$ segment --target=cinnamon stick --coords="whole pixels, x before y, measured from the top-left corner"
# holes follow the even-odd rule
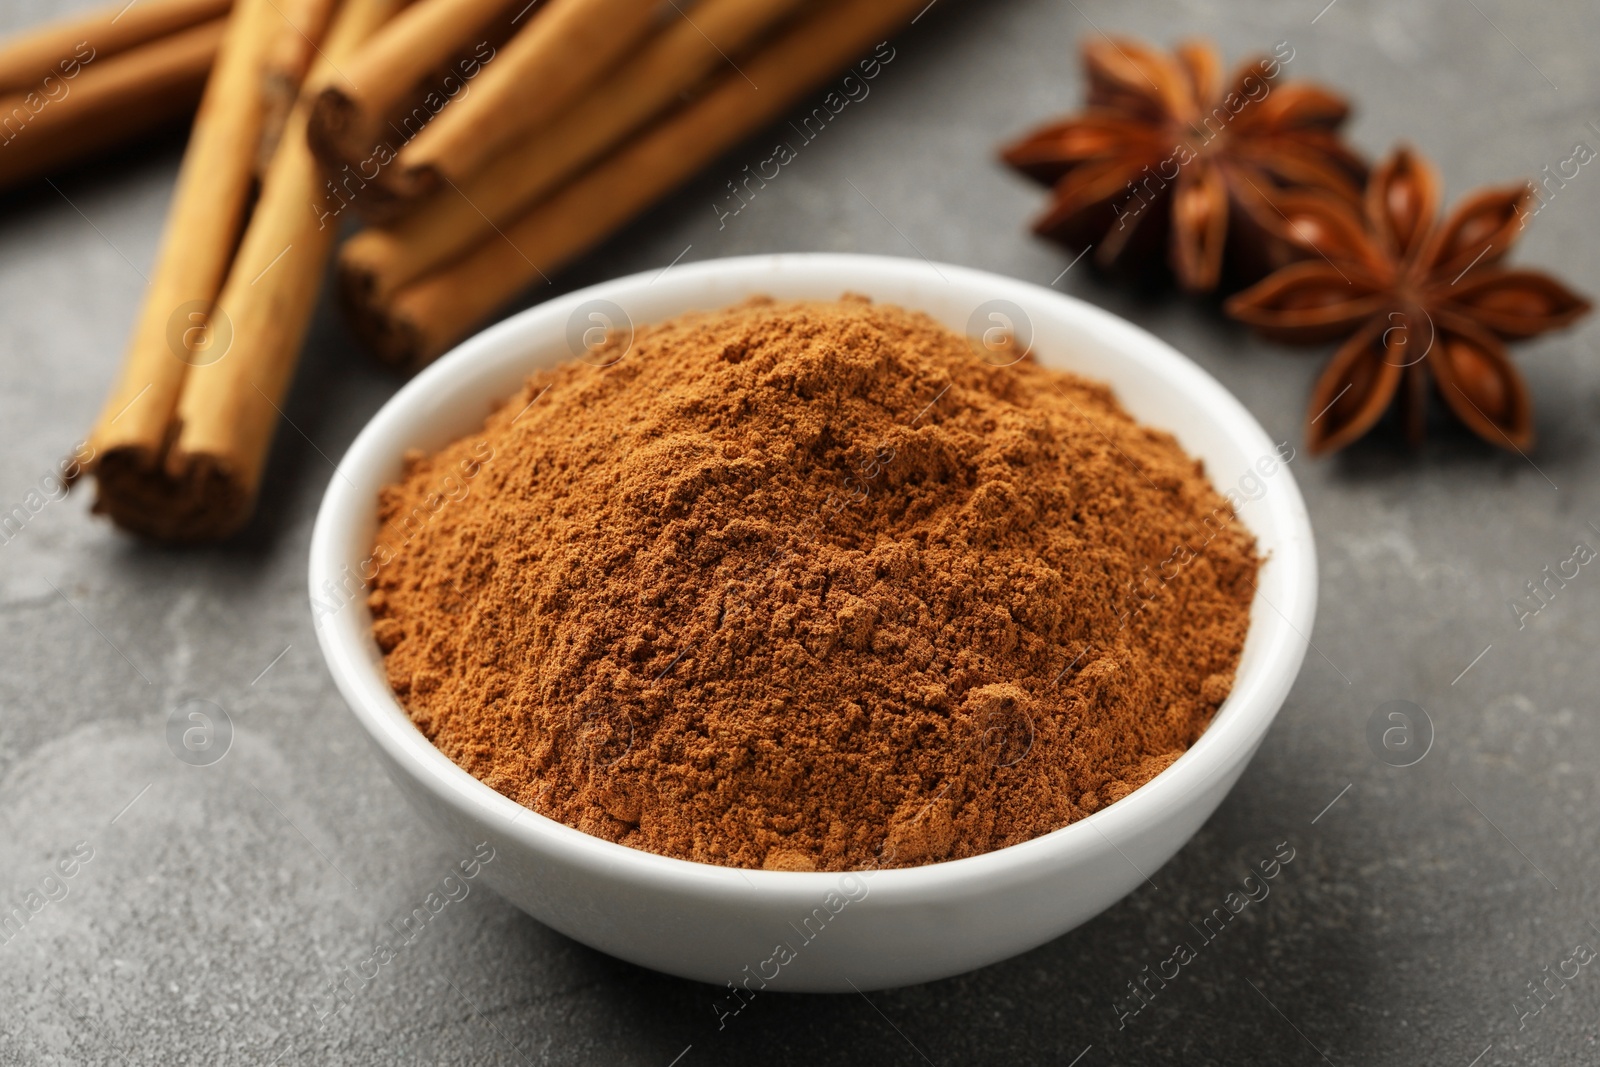
[[[276,33],[264,59],[263,77],[264,115],[261,145],[258,155],[258,170],[265,171],[272,158],[315,51],[315,43],[324,35],[337,0],[275,0],[275,9],[291,31]]]
[[[49,171],[69,161],[129,140],[192,112],[224,34],[225,19],[218,19],[80,66],[73,76],[45,79],[47,89],[13,93],[0,99],[0,187]]]
[[[142,0],[131,5],[119,2],[77,17],[57,21],[14,36],[0,45],[0,94],[40,90],[44,77],[68,75],[75,65],[101,59],[226,15],[232,0]]]
[[[461,97],[400,150],[395,168],[385,174],[398,196],[410,199],[422,196],[445,184],[465,180],[526,132],[544,123],[573,101],[578,93],[641,41],[654,22],[660,0],[548,0],[478,77],[472,92]]]
[[[263,180],[260,196],[217,302],[217,317],[230,321],[234,338],[226,358],[192,366],[177,408],[177,434],[165,459],[165,475],[173,484],[202,486],[211,496],[203,520],[175,529],[175,540],[222,538],[243,526],[253,509],[269,448],[314,307],[336,230],[314,206],[323,195],[323,174],[307,143],[306,130],[312,93],[303,93],[290,115],[280,146]],[[363,41],[398,11],[402,0],[346,0],[336,15],[308,80],[314,85],[328,84]]]
[[[261,73],[272,27],[282,25],[269,0],[240,0],[231,15],[190,136],[157,256],[120,375],[88,440],[94,458],[89,466],[97,481],[96,509],[126,528],[157,537],[170,537],[211,522],[212,496],[202,484],[174,483],[164,476],[162,462],[187,370],[192,362],[215,357],[220,349],[208,318],[241,232],[263,117]]]
[[[417,0],[377,32],[346,65],[346,77],[334,79],[318,93],[310,115],[309,134],[313,150],[331,173],[365,160],[388,135],[387,120],[412,92],[416,83],[445,63],[508,6],[508,0]]]
[[[403,288],[385,303],[357,303],[352,308],[357,326],[386,360],[412,370],[436,358],[478,322],[537,278],[549,274],[614,231],[743,138],[785,111],[797,98],[926,7],[926,0],[838,0],[813,14],[741,64],[742,72],[725,75],[710,91],[543,202],[467,256]]]
[[[562,115],[492,161],[482,172],[453,189],[441,189],[415,210],[387,226],[371,227],[350,238],[339,250],[340,284],[358,294],[363,301],[386,302],[400,287],[444,265],[494,235],[495,227],[504,225],[660,111],[800,5],[800,0],[703,0],[693,10],[693,20],[678,18]]]

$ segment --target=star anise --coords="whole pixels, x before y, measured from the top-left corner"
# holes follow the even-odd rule
[[[1319,256],[1284,268],[1226,302],[1226,312],[1271,337],[1303,345],[1347,337],[1316,384],[1307,413],[1307,442],[1312,453],[1336,450],[1365,435],[1399,396],[1405,429],[1413,443],[1420,442],[1426,425],[1428,374],[1449,410],[1483,439],[1512,450],[1527,449],[1534,437],[1531,399],[1501,340],[1533,336],[1569,324],[1590,310],[1590,303],[1547,274],[1499,266],[1521,232],[1534,194],[1529,184],[1476,191],[1440,221],[1438,177],[1426,160],[1402,146],[1374,170],[1360,214],[1327,197],[1294,192],[1276,198],[1298,242]]]
[[[1076,250],[1095,246],[1095,261],[1101,268],[1151,277],[1170,271],[1188,291],[1210,291],[1220,284],[1226,259],[1230,273],[1247,282],[1301,256],[1266,197],[1277,190],[1310,187],[1358,205],[1366,167],[1336,133],[1350,111],[1342,97],[1313,83],[1276,81],[1293,53],[1243,63],[1225,83],[1217,50],[1200,41],[1183,42],[1170,56],[1138,41],[1110,37],[1086,41],[1082,48],[1088,83],[1086,110],[1039,128],[1002,151],[1004,161],[1053,189],[1053,203],[1033,229]]]

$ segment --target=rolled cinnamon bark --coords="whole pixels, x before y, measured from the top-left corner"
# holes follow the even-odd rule
[[[169,538],[216,523],[216,495],[203,480],[174,481],[166,477],[162,461],[173,431],[173,418],[190,364],[212,358],[219,347],[208,318],[241,232],[264,115],[261,74],[273,27],[283,24],[269,0],[240,0],[231,15],[191,133],[154,266],[120,375],[89,438],[97,484],[95,508],[123,527],[157,538]]]
[[[354,321],[384,359],[415,370],[440,355],[474,325],[538,277],[547,275],[615,230],[737,142],[787,109],[798,97],[900,26],[926,5],[926,0],[838,0],[813,14],[741,64],[743,72],[726,75],[704,95],[555,194],[468,255],[400,290],[389,302],[353,305]]]
[[[388,119],[406,101],[419,81],[448,61],[492,20],[507,10],[509,0],[417,0],[374,35],[346,65],[346,77],[336,78],[320,90],[309,119],[309,136],[314,152],[331,173],[367,158],[380,141],[389,140]]]
[[[217,19],[119,53],[109,54],[80,67],[73,77],[47,78],[41,88],[0,97],[0,188],[43,173],[66,163],[123,142],[191,114],[200,96],[224,33],[225,19]]]
[[[655,20],[660,0],[547,0],[477,79],[471,92],[456,100],[400,150],[396,165],[384,175],[399,197],[410,199],[422,196],[447,183],[458,183],[476,173],[495,155],[571,103],[581,91],[643,39]]]
[[[693,10],[693,22],[679,18],[563,114],[492,161],[483,171],[454,189],[441,189],[406,215],[385,226],[370,227],[351,238],[339,249],[340,284],[367,302],[386,302],[400,287],[440,267],[493,236],[495,231],[660,111],[800,5],[800,0],[703,0]]]
[[[257,169],[263,173],[270,163],[315,51],[315,42],[322,39],[338,0],[275,0],[275,8],[292,32],[277,32],[264,59],[263,84],[265,114]]]
[[[192,366],[177,408],[177,434],[164,461],[165,476],[175,485],[201,485],[212,495],[203,520],[174,530],[174,540],[220,539],[242,527],[253,510],[271,440],[283,414],[280,405],[291,381],[337,229],[314,206],[326,195],[322,170],[307,144],[306,129],[312,93],[303,93],[290,115],[280,146],[265,176],[256,206],[216,304],[216,318],[231,323],[232,345],[222,358]],[[308,79],[314,85],[328,84],[363,41],[399,10],[402,0],[345,0],[335,17]]]
[[[119,2],[77,17],[57,21],[12,37],[0,46],[0,94],[38,90],[44,77],[67,75],[71,66],[98,60],[194,26],[226,16],[232,0],[143,0],[134,4]]]

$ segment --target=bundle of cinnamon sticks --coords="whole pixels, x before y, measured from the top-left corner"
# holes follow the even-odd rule
[[[512,297],[593,246],[852,61],[874,63],[870,50],[927,6],[926,0],[700,0],[692,5],[654,0],[547,0],[437,115],[413,133],[418,82],[452,56],[482,45],[481,30],[444,18],[461,0],[420,0],[371,44],[358,61],[360,94],[329,87],[313,112],[311,138],[335,179],[354,177],[365,186],[351,203],[376,224],[346,242],[337,258],[341,295],[359,331],[385,360],[412,371],[435,358]],[[483,0],[475,5],[487,25],[517,9]],[[386,47],[391,39],[427,40],[428,47]]]
[[[253,510],[268,449],[321,283],[335,231],[317,219],[323,181],[305,137],[308,108],[301,81],[314,88],[334,79],[366,38],[400,8],[395,0],[303,0],[236,0],[191,133],[157,258],[119,377],[88,440],[98,491],[95,507],[125,528],[165,541],[217,540],[239,530]],[[300,101],[284,112],[283,97]]]
[[[116,385],[89,440],[99,510],[126,528],[165,541],[215,541],[247,522],[335,234],[355,216],[369,222],[338,253],[338,290],[360,333],[392,364],[412,371],[436,357],[527,286],[553,274],[853,61],[861,67],[844,82],[873,77],[888,37],[928,5],[922,0],[418,0],[235,0],[225,26],[213,26],[215,58],[187,150],[156,266]],[[204,0],[142,0],[140,5],[199,8]]]

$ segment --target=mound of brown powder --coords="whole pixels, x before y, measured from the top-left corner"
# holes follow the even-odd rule
[[[392,687],[421,730],[460,766],[526,807],[598,836],[667,855],[727,865],[797,869],[911,865],[969,856],[1045,834],[1122,797],[1168,766],[1202,731],[1227,693],[1243,641],[1257,563],[1251,536],[1172,437],[1132,421],[1103,386],[1024,362],[997,368],[976,357],[964,339],[917,313],[849,298],[839,303],[753,303],[644,328],[613,366],[572,363],[536,375],[475,434],[430,457],[412,456],[402,482],[383,493],[378,573],[370,600]]]

